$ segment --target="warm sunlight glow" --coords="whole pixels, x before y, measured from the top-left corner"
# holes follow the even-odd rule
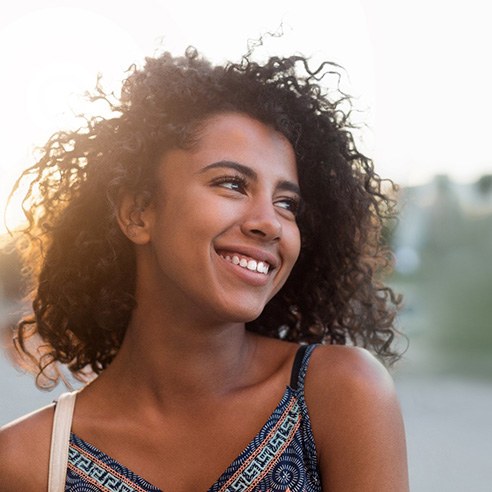
[[[94,86],[98,72],[103,72],[105,85],[111,88],[116,87],[124,72],[132,62],[142,57],[138,44],[129,34],[109,19],[88,10],[64,7],[34,9],[0,30],[0,58],[4,67],[15,67],[0,78],[0,104],[2,108],[2,118],[0,124],[0,141],[2,149],[0,192],[0,205],[3,209],[8,195],[21,170],[32,164],[34,146],[43,144],[54,131],[77,126],[75,113],[91,111],[82,95]],[[7,221],[9,228],[15,228],[24,216],[16,199],[7,212]],[[0,231],[4,230],[5,225],[1,224]],[[109,45],[107,39],[113,40]]]
[[[241,10],[240,23],[234,5],[211,1],[193,4],[194,15],[189,15],[190,6],[184,2],[166,6],[165,2],[145,1],[137,12],[124,9],[119,3],[87,0],[82,7],[58,6],[39,8],[37,3],[26,1],[23,13],[16,12],[13,6],[10,21],[0,25],[0,57],[3,66],[12,68],[0,81],[0,105],[3,117],[0,123],[0,142],[2,146],[0,204],[2,208],[13,183],[21,170],[32,163],[34,146],[43,144],[53,132],[76,125],[74,113],[92,111],[80,95],[94,87],[97,73],[103,73],[105,88],[117,89],[126,69],[133,63],[141,63],[144,57],[164,48],[179,54],[189,45],[195,45],[212,60],[237,59],[246,51],[248,40],[257,38],[261,33],[279,31],[282,23],[285,35],[273,45],[277,53],[303,52],[321,60],[328,57],[325,48],[330,46],[330,58],[343,64],[348,70],[351,85],[357,94],[365,94],[365,107],[369,105],[372,80],[370,44],[360,42],[359,36],[367,36],[362,8],[357,0],[338,1],[330,10],[332,15],[339,18],[351,18],[351,27],[357,34],[352,41],[350,37],[339,43],[335,40],[344,38],[344,23],[331,23],[330,30],[325,30],[324,19],[311,16],[305,8],[300,13],[293,2],[261,2],[253,0],[247,9]],[[14,226],[23,216],[14,202],[9,212],[9,226]],[[223,16],[235,17],[236,22],[221,22]],[[143,17],[138,22],[134,17],[140,13]]]
[[[401,8],[391,0],[307,0],[301,4],[293,0],[251,0],[238,11],[234,3],[215,0],[194,3],[142,0],[137,9],[112,0],[87,0],[76,8],[60,0],[54,0],[49,7],[41,7],[33,0],[21,0],[3,5],[0,20],[0,58],[2,65],[0,84],[0,144],[2,149],[0,191],[0,209],[20,170],[31,164],[34,145],[41,145],[54,131],[76,125],[73,113],[91,111],[80,95],[94,87],[97,73],[103,73],[106,88],[117,89],[125,71],[132,63],[141,64],[144,57],[166,49],[177,54],[192,44],[213,61],[236,60],[246,51],[248,42],[267,32],[284,32],[282,37],[268,41],[268,48],[259,50],[258,55],[304,53],[316,61],[325,59],[337,62],[346,69],[345,88],[355,97],[358,119],[368,125],[361,132],[362,150],[374,158],[380,174],[404,184],[420,183],[429,180],[436,173],[447,173],[454,179],[471,181],[492,170],[492,161],[482,147],[489,139],[490,127],[492,71],[489,66],[487,48],[492,42],[484,9],[486,2],[455,2],[415,0]]]

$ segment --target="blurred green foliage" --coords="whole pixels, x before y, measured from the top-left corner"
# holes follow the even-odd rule
[[[401,317],[402,329],[408,334],[411,344],[422,347],[434,358],[437,369],[492,379],[492,176],[484,176],[476,184],[464,185],[451,182],[444,176],[438,176],[430,185],[404,189],[401,196],[401,219],[391,238],[396,254],[397,269],[391,282],[406,298]]]

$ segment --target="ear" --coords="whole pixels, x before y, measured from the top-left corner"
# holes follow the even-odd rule
[[[148,197],[143,194],[123,193],[120,199],[117,214],[117,218],[120,228],[125,236],[133,243],[139,245],[143,245],[148,243],[150,239],[150,227],[153,207]]]

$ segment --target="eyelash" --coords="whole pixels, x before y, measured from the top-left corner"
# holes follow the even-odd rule
[[[234,191],[238,191],[242,193],[246,192],[247,185],[247,181],[243,176],[239,175],[226,175],[217,178],[213,182],[214,185],[221,186],[227,189]],[[233,187],[223,186],[227,184],[230,184],[238,188]]]
[[[242,175],[224,175],[226,176],[221,176],[215,179],[212,184],[215,186],[219,186],[230,190],[245,194],[248,186],[247,180]],[[281,206],[280,208],[292,213],[295,217],[298,215],[301,204],[299,198],[283,197],[276,200],[275,205],[282,203],[287,203],[287,206]],[[232,185],[230,186],[224,186],[226,185]]]
[[[283,197],[275,202],[276,204],[281,203],[283,202],[288,204],[288,206],[286,207],[280,207],[290,212],[295,216],[297,216],[299,212],[300,206],[300,201],[297,199],[293,198]]]

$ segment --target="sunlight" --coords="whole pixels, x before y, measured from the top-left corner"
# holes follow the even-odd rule
[[[118,90],[125,71],[133,63],[141,64],[145,55],[152,55],[164,48],[176,54],[182,53],[188,45],[194,45],[212,61],[238,60],[246,51],[248,42],[267,32],[278,32],[282,23],[284,35],[277,39],[270,39],[268,45],[275,54],[301,53],[312,56],[314,63],[327,59],[340,63],[348,71],[346,81],[352,94],[358,97],[363,112],[371,106],[374,80],[372,54],[363,10],[359,0],[329,3],[330,22],[327,30],[326,15],[313,16],[310,8],[298,9],[298,4],[292,0],[251,1],[238,18],[233,8],[217,1],[194,5],[191,17],[188,4],[170,4],[152,0],[144,0],[139,12],[125,8],[113,1],[101,2],[86,0],[83,7],[71,7],[61,3],[57,6],[42,8],[30,0],[23,0],[24,9],[19,9],[9,23],[0,24],[0,58],[3,66],[10,68],[0,80],[0,105],[3,117],[0,123],[0,144],[2,148],[0,194],[0,207],[2,211],[12,186],[21,171],[33,163],[33,150],[42,144],[56,131],[78,127],[74,113],[93,114],[93,109],[81,95],[94,87],[98,73],[103,74],[103,85],[106,90]],[[18,203],[13,202],[8,214],[9,226],[14,227],[23,218]],[[349,18],[351,35],[347,37],[347,24],[334,20]],[[260,56],[273,54],[266,48],[257,51]],[[361,118],[367,122],[371,116],[368,112]],[[5,229],[0,223],[0,233]]]
[[[8,76],[0,78],[0,101],[3,117],[0,123],[0,143],[2,147],[0,194],[0,205],[3,210],[9,193],[21,170],[33,163],[33,151],[36,145],[42,145],[53,132],[77,126],[76,113],[90,113],[92,108],[83,97],[84,93],[94,87],[98,71],[104,73],[103,85],[110,89],[117,88],[125,70],[135,61],[142,57],[138,43],[123,29],[109,19],[88,10],[66,7],[34,9],[0,30],[0,58],[4,66],[13,67]],[[16,227],[23,217],[18,200],[13,202],[7,214],[9,228]],[[87,34],[87,26],[91,26],[91,34]],[[0,232],[5,230],[3,222],[0,226]],[[113,40],[109,45],[107,39]]]
[[[492,100],[489,89],[492,73],[485,62],[491,34],[483,6],[474,0],[472,8],[463,1],[450,5],[442,0],[430,4],[420,0],[399,9],[392,0],[308,0],[301,6],[295,0],[252,0],[238,13],[234,5],[218,0],[189,5],[185,2],[165,2],[161,0],[142,0],[139,9],[112,1],[85,0],[83,7],[72,7],[59,0],[52,1],[52,7],[41,8],[34,0],[20,0],[2,7],[0,21],[0,59],[4,70],[0,83],[0,143],[2,150],[0,165],[0,209],[20,170],[32,163],[33,147],[43,143],[54,131],[75,125],[73,113],[91,111],[80,95],[94,86],[98,71],[104,75],[104,86],[110,90],[118,87],[125,70],[133,63],[141,64],[144,57],[165,49],[177,54],[192,44],[213,61],[236,60],[246,51],[248,42],[268,32],[279,32],[281,24],[284,34],[281,38],[269,39],[268,46],[259,50],[260,55],[302,53],[320,61],[326,59],[338,62],[346,69],[349,93],[356,97],[361,122],[367,125],[361,135],[362,151],[374,158],[380,174],[404,184],[425,182],[436,173],[447,173],[459,180],[471,180],[490,171],[490,160],[481,143],[487,141]]]

